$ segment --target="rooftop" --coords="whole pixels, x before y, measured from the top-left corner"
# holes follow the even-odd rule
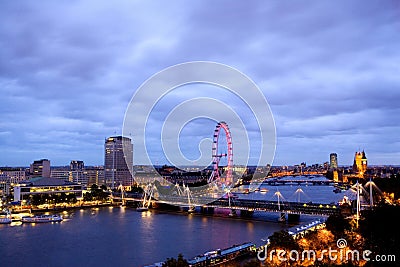
[[[72,185],[77,184],[71,182],[55,178],[39,177],[34,177],[36,178],[32,178],[26,181],[26,184],[29,184],[29,186],[57,186],[68,185]]]

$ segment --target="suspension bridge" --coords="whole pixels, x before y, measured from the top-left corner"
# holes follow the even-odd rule
[[[212,194],[205,194],[201,196],[194,196],[191,188],[185,185],[181,186],[177,184],[173,187],[173,194],[162,195],[155,183],[149,183],[144,188],[144,194],[127,194],[121,191],[121,195],[117,196],[113,196],[113,201],[126,203],[129,202],[135,202],[139,210],[144,210],[162,204],[188,208],[188,212],[218,209],[226,209],[233,211],[247,212],[247,214],[257,211],[262,212],[275,212],[283,214],[295,214],[299,215],[303,214],[327,216],[340,213],[341,211],[341,203],[315,203],[311,201],[302,201],[301,196],[306,194],[299,187],[291,197],[294,201],[287,201],[278,189],[274,194],[275,200],[270,200],[239,198],[228,189],[222,197],[216,197]],[[368,208],[373,208],[377,197],[382,197],[382,193],[372,180],[363,185],[357,183],[350,188],[349,193],[354,195],[356,206],[354,212],[357,220],[359,219],[361,211]]]
[[[308,202],[300,202],[300,197],[301,189],[297,189],[297,201],[286,201],[279,191],[274,194],[278,200],[266,200],[242,199],[237,197],[229,191],[222,197],[213,197],[212,195],[204,196],[198,196],[194,197],[188,186],[183,186],[175,185],[176,194],[160,195],[157,191],[157,187],[153,184],[148,184],[145,188],[144,194],[129,194],[123,193],[119,196],[113,196],[113,201],[126,203],[130,202],[134,202],[140,211],[146,210],[151,207],[158,206],[161,204],[165,204],[173,206],[187,207],[189,212],[193,212],[196,210],[227,209],[231,211],[252,212],[256,211],[267,212],[278,212],[290,214],[330,215],[340,213],[340,207],[335,204],[318,203]]]
[[[295,193],[297,201],[287,201],[277,189],[275,195],[276,200],[270,200],[239,198],[233,192],[235,182],[233,172],[233,153],[232,138],[228,125],[224,122],[219,122],[214,130],[212,152],[212,158],[213,170],[208,180],[208,184],[199,188],[190,188],[188,185],[168,182],[155,180],[151,182],[147,181],[141,184],[144,194],[127,194],[123,190],[123,186],[119,187],[121,192],[120,196],[112,196],[113,202],[122,202],[123,205],[129,202],[135,202],[137,207],[138,211],[144,211],[152,207],[162,204],[183,207],[187,207],[189,212],[219,209],[227,209],[231,211],[229,215],[233,215],[238,211],[242,213],[251,214],[256,211],[267,212],[277,212],[281,214],[280,220],[284,220],[286,214],[301,215],[299,214],[322,215],[329,215],[341,213],[341,208],[339,204],[333,203],[315,203],[312,201],[302,202],[300,196],[304,193],[301,188],[297,189]],[[252,186],[260,187],[261,184],[274,185],[304,184],[323,185],[327,185],[338,184],[333,181],[327,180],[291,179],[291,180],[272,178],[259,181],[253,181]],[[364,187],[360,188],[358,183],[350,189],[357,193],[357,204],[356,215],[358,219],[361,208],[361,194],[363,194],[363,200],[369,200],[371,209],[374,205],[373,194],[373,190],[378,187],[371,181],[364,186],[369,187],[369,195]],[[227,153],[220,153],[218,143],[221,130],[225,133]],[[221,157],[227,157],[227,164],[223,176],[219,165]]]
[[[292,179],[288,180],[276,178],[269,178],[271,179],[266,179],[261,183],[259,184],[276,185],[298,185],[302,184],[311,185],[332,185],[341,184],[340,182],[336,182],[332,180],[320,180],[300,179]]]

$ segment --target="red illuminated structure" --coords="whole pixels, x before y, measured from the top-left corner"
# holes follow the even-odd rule
[[[229,186],[233,184],[232,174],[233,162],[233,149],[232,142],[231,133],[227,124],[223,121],[218,123],[214,131],[212,151],[212,157],[213,171],[209,180],[209,182],[215,181],[219,184]],[[223,154],[218,154],[218,145],[219,135],[222,127],[223,131],[224,129],[226,139],[227,149],[227,153]],[[225,177],[221,177],[219,170],[219,162],[221,157],[227,157],[227,164],[225,172],[226,173]]]

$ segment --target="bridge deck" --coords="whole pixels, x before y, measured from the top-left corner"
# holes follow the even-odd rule
[[[202,198],[200,203],[209,203],[207,204],[200,204],[192,203],[192,205],[197,206],[216,208],[226,208],[239,210],[256,211],[262,211],[283,212],[297,214],[326,215],[330,215],[340,213],[340,209],[338,206],[324,203],[313,203],[283,202],[279,203],[276,201],[241,199],[233,199],[221,198],[217,199],[213,198]],[[187,197],[183,196],[165,196],[158,199],[153,199],[154,202],[178,206],[188,206]],[[124,197],[125,201],[140,201],[143,199],[139,196],[128,197]],[[122,200],[121,197],[114,197],[114,199]]]

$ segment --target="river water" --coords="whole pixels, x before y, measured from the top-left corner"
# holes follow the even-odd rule
[[[293,226],[286,223],[277,223],[278,214],[270,213],[255,213],[253,220],[238,218],[234,219],[227,216],[205,216],[198,214],[172,213],[158,211],[138,212],[132,208],[110,207],[65,211],[60,214],[66,219],[60,223],[24,224],[0,225],[0,266],[141,266],[164,260],[169,257],[177,257],[178,253],[182,253],[188,259],[210,250],[228,247],[232,245],[247,242],[252,242],[258,245],[262,243],[261,239],[268,237],[273,232]],[[300,201],[307,202],[310,198],[314,202],[330,203],[343,197],[343,193],[335,194],[332,186],[323,186],[301,185],[304,194]],[[298,198],[294,193],[298,186],[286,185],[284,186],[265,186],[269,191],[265,193],[257,192],[241,196],[256,199],[273,199],[277,188],[289,201]],[[302,215],[299,224],[303,224],[314,220],[319,217]]]

